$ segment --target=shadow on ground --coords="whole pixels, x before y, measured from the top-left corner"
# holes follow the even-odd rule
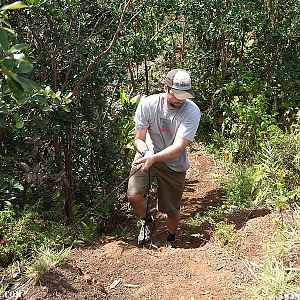
[[[204,216],[209,207],[217,207],[221,205],[224,200],[222,194],[222,190],[217,188],[206,192],[204,196],[194,197],[184,196],[182,200],[181,219],[177,236],[178,247],[188,249],[203,247],[211,238],[214,229],[213,225],[207,222],[199,222],[199,226],[196,221],[192,223],[188,221],[197,215]],[[123,241],[129,247],[133,247],[138,246],[136,240],[138,229],[136,225],[138,220],[134,215],[130,214],[119,218],[116,233],[119,239]],[[165,215],[156,211],[155,200],[155,193],[150,196],[151,201],[150,210],[155,217],[155,224],[156,229],[152,237],[152,242],[155,248],[157,249],[165,245],[166,237],[166,228]],[[254,210],[245,210],[236,212],[226,217],[225,221],[231,224],[234,224],[236,229],[238,230],[245,226],[248,220],[269,214],[269,210],[265,209],[258,209]],[[192,186],[198,182],[188,182],[187,186],[185,191],[190,191],[194,188]]]
[[[47,292],[51,294],[54,293],[65,294],[69,292],[75,293],[78,291],[68,282],[70,282],[69,278],[66,278],[62,273],[62,272],[55,270],[51,270],[50,272],[43,276],[43,278],[37,283],[47,289]],[[75,269],[74,267],[68,264],[63,268],[70,269]],[[75,275],[79,271],[77,270],[73,270]]]

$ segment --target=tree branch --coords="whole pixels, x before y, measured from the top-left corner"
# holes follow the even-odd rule
[[[94,59],[90,62],[86,72],[82,78],[77,82],[76,82],[72,92],[73,92],[73,96],[76,96],[78,94],[79,90],[84,82],[86,81],[90,74],[94,66],[101,58],[105,56],[110,52],[116,41],[121,30],[125,14],[128,9],[129,5],[131,4],[132,0],[127,0],[129,1],[125,4],[121,14],[118,26],[110,43],[110,44],[107,49],[103,51]]]
[[[65,77],[61,90],[62,91],[64,90],[69,81],[69,77],[74,63],[75,61],[75,60],[73,57],[70,61]]]
[[[56,54],[56,50],[55,48],[52,52],[51,50],[51,57],[52,69],[51,73],[52,81],[52,88],[56,93],[57,91],[57,63],[56,58],[57,52]]]

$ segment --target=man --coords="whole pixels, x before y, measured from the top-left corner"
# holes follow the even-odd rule
[[[166,223],[168,232],[167,239],[167,247],[177,248],[175,235],[179,222],[180,212],[180,203],[184,187],[186,171],[190,166],[187,157],[187,146],[193,139],[195,135],[200,121],[201,113],[196,104],[190,100],[194,95],[191,84],[191,79],[189,73],[181,69],[175,69],[170,71],[167,75],[164,87],[164,93],[152,95],[141,100],[137,108],[135,115],[135,123],[136,127],[135,131],[134,144],[137,151],[132,167],[127,192],[128,198],[135,212],[142,218],[140,233],[138,237],[138,244],[148,243],[150,240],[151,227],[153,223],[153,217],[149,215],[146,221],[147,200],[144,198],[150,185],[149,180],[156,176],[158,187],[158,210],[167,215]]]

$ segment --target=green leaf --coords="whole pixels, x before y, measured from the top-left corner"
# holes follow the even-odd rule
[[[13,35],[15,35],[15,31],[11,28],[6,27],[2,27],[2,29],[9,33]],[[1,18],[0,20],[1,22]],[[6,23],[5,21],[4,23]]]
[[[21,117],[18,113],[16,113],[14,114],[15,126],[18,130],[19,129],[24,127],[24,122]]]
[[[19,183],[15,183],[13,186],[14,189],[17,189],[23,191],[21,190],[25,190],[24,189],[23,185]]]
[[[17,1],[11,4],[7,5],[6,5],[1,8],[1,10],[14,10],[18,9],[27,8],[28,6],[24,3],[21,1]]]
[[[2,127],[6,125],[7,123],[4,119],[0,118],[0,127]]]
[[[18,52],[22,50],[26,49],[30,46],[29,45],[22,43],[21,44],[17,44],[12,46],[9,50],[10,53],[13,53]]]
[[[12,70],[16,65],[17,63],[15,59],[10,55],[10,56],[5,57],[3,61],[3,66],[4,66],[8,69]]]
[[[120,91],[120,95],[122,106],[124,107],[127,102],[129,101],[129,97],[128,96],[122,88]]]
[[[24,90],[29,91],[38,86],[37,85],[34,81],[33,81],[29,79],[25,78],[15,75],[14,79],[20,84],[23,89]]]
[[[18,66],[17,72],[20,73],[28,73],[32,71],[33,69],[33,65],[28,61],[22,61]]]
[[[19,120],[18,123],[17,121],[15,125],[17,129],[20,129],[24,127],[24,121],[23,120]]]
[[[8,36],[7,31],[2,28],[0,28],[0,51],[7,50],[8,48]]]
[[[70,112],[70,108],[68,106],[64,106],[63,108],[62,106],[63,111],[68,112]]]
[[[73,101],[72,97],[73,93],[71,92],[70,92],[64,97],[63,98],[66,104],[68,104],[72,102]]]
[[[7,77],[7,81],[8,85],[9,88],[16,97],[20,98],[22,95],[24,91],[21,85],[15,80],[13,79],[15,78]]]
[[[18,61],[25,61],[26,59],[25,55],[22,53],[15,53],[17,54],[13,54],[13,58]]]

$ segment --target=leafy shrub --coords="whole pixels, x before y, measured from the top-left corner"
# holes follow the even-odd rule
[[[228,224],[223,221],[216,223],[215,229],[213,235],[213,241],[221,245],[221,246],[230,245],[234,244],[234,243],[236,239],[236,233],[235,226],[232,224]]]
[[[285,255],[289,256],[289,254],[298,249],[300,237],[300,207],[296,205],[293,209],[285,211],[280,218],[274,220],[276,227],[276,229],[270,237],[269,242],[264,244],[264,251],[269,255],[283,256]]]
[[[254,167],[255,171],[253,175],[254,184],[257,191],[255,203],[260,204],[264,203],[268,206],[279,209],[284,208],[293,203],[299,201],[300,197],[299,181],[300,177],[299,157],[300,149],[300,138],[299,134],[294,132],[290,133],[284,133],[278,129],[271,137],[270,140],[264,142],[262,146],[262,151],[257,157],[257,163]]]
[[[225,199],[224,203],[222,205],[222,209],[227,212],[232,212],[238,209],[249,208],[253,203],[255,199],[255,194],[254,181],[252,176],[253,174],[253,168],[249,167],[242,167],[236,166],[233,172],[232,176],[231,176],[223,181],[222,185],[225,191],[224,193]]]
[[[67,256],[69,255],[70,249],[66,249],[56,250],[49,247],[45,245],[41,245],[38,249],[34,249],[33,254],[33,258],[31,263],[25,267],[25,276],[31,279],[35,282],[50,271],[50,270],[56,266],[59,266],[65,263]]]
[[[2,241],[0,248],[0,265],[6,265],[16,260],[21,260],[25,258],[30,257],[32,250],[44,244],[49,244],[65,234],[65,228],[58,223],[44,221],[36,212],[29,211],[25,211],[18,215],[9,204],[0,213],[0,230]],[[68,239],[65,236],[65,241]],[[60,241],[61,244],[64,241]]]
[[[249,264],[248,270],[249,270],[254,280],[254,285],[247,290],[252,300],[263,300],[268,299],[273,300],[280,299],[281,296],[288,292],[295,293],[300,291],[295,282],[295,281],[299,279],[299,270],[296,269],[292,270],[287,270],[281,260],[279,260],[272,256],[273,257],[269,257],[267,261],[260,265],[253,264]]]
[[[267,128],[275,122],[275,120],[268,110],[268,100],[262,93],[255,96],[251,95],[252,91],[248,87],[241,83],[242,90],[246,90],[248,98],[245,99],[245,96],[235,96],[229,101],[224,101],[222,105],[224,112],[224,120],[222,126],[222,130],[224,134],[234,140],[236,144],[235,147],[235,158],[241,160],[245,160],[250,158],[252,153],[253,153],[259,149],[260,143],[264,138],[267,132]]]

